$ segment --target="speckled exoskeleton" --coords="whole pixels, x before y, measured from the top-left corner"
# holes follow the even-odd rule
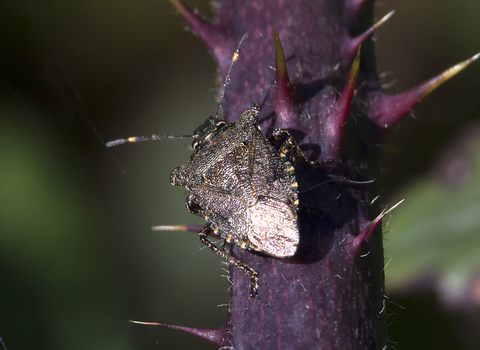
[[[297,155],[304,156],[294,139],[287,130],[277,129],[270,140],[265,137],[258,124],[260,105],[253,103],[236,122],[227,124],[225,121],[210,117],[190,135],[177,136],[155,135],[110,141],[106,146],[113,146],[125,143],[168,138],[178,138],[193,137],[193,153],[187,162],[173,170],[171,174],[171,185],[185,186],[191,193],[186,202],[186,207],[191,213],[205,218],[206,224],[199,233],[200,239],[203,243],[229,262],[243,271],[251,278],[251,296],[256,297],[258,286],[258,275],[255,270],[234,258],[207,239],[208,235],[212,232],[226,241],[248,250],[260,252],[279,258],[291,257],[296,253],[299,242],[299,234],[297,221],[298,198],[296,181],[293,164]],[[247,35],[245,35],[237,48],[224,84],[224,89],[219,108],[222,103],[229,80],[241,46]],[[287,138],[278,150],[272,145],[286,134]],[[292,152],[291,161],[287,155]]]
[[[171,185],[184,186],[192,193],[186,200],[186,207],[191,213],[206,218],[206,224],[200,233],[201,241],[228,261],[249,274],[252,280],[252,294],[255,294],[257,287],[257,275],[254,270],[233,258],[206,239],[210,230],[226,241],[237,245],[245,249],[261,252],[279,258],[291,257],[295,254],[299,241],[297,222],[298,197],[294,168],[286,155],[296,145],[290,136],[278,152],[263,134],[258,125],[260,106],[253,103],[242,115],[237,122],[228,124],[210,118],[194,132],[193,152],[189,161],[173,170],[171,174]],[[276,130],[274,139],[287,132],[284,130]]]

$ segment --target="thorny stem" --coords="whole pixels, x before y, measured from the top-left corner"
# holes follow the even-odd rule
[[[219,329],[211,329],[159,324],[191,333],[210,341],[221,347],[239,349],[386,349],[387,343],[384,292],[384,261],[380,220],[388,211],[382,211],[378,199],[380,192],[380,142],[385,129],[398,121],[435,87],[478,57],[474,57],[401,95],[388,96],[382,91],[376,75],[370,36],[392,13],[373,25],[373,0],[328,0],[254,1],[225,0],[221,2],[215,22],[207,21],[178,0],[169,0],[212,51],[222,77],[227,74],[231,56],[244,33],[249,33],[237,62],[223,106],[226,122],[234,122],[252,101],[262,104],[260,119],[262,130],[268,138],[276,128],[286,129],[293,135],[310,160],[321,161],[333,159],[336,163],[314,166],[298,161],[295,168],[300,203],[298,212],[300,243],[295,256],[289,259],[276,259],[233,246],[232,255],[259,273],[258,299],[250,300],[250,279],[243,272],[231,266],[231,299],[227,320]],[[359,46],[363,44],[361,60]]]

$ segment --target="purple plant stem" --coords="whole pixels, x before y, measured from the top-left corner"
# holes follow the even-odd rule
[[[262,104],[261,128],[268,137],[276,127],[289,129],[311,161],[335,160],[333,164],[310,166],[298,160],[295,171],[299,187],[300,208],[299,213],[300,246],[292,259],[277,259],[232,246],[232,255],[259,272],[258,299],[250,300],[250,278],[234,267],[230,268],[232,285],[229,313],[225,324],[215,330],[178,326],[170,326],[202,337],[222,347],[237,349],[384,349],[387,343],[384,289],[384,261],[380,221],[386,213],[381,213],[379,197],[380,141],[385,129],[399,120],[429,92],[445,80],[440,76],[398,96],[387,96],[381,90],[376,76],[372,44],[366,39],[382,21],[359,34],[360,20],[372,24],[373,0],[276,0],[252,1],[224,0],[220,4],[216,20],[211,23],[205,20],[178,0],[171,0],[193,29],[205,42],[212,52],[222,77],[227,73],[235,47],[245,33],[249,33],[231,78],[223,108],[226,122],[235,122],[252,101]],[[363,42],[362,57],[359,67],[357,51]],[[274,24],[278,33],[274,35]]]

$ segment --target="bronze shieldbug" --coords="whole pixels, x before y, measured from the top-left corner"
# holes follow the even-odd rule
[[[260,106],[253,103],[235,123],[226,124],[220,120],[216,129],[208,133],[204,133],[194,141],[194,151],[189,161],[173,170],[171,174],[171,185],[185,186],[191,193],[186,202],[187,209],[194,214],[205,218],[209,227],[220,237],[243,248],[262,252],[275,257],[281,258],[293,256],[296,252],[299,240],[299,234],[297,226],[297,208],[298,204],[297,189],[293,166],[282,151],[284,147],[278,152],[263,134],[258,125]],[[205,129],[209,129],[211,125],[207,119]]]
[[[304,157],[295,141],[286,130],[275,130],[272,142],[264,136],[258,125],[260,106],[253,103],[236,122],[227,124],[223,121],[210,117],[190,135],[177,136],[171,135],[155,135],[114,140],[106,144],[110,147],[130,142],[171,138],[180,138],[193,137],[193,152],[189,161],[173,170],[171,174],[171,185],[185,186],[191,194],[186,201],[187,208],[191,213],[205,218],[206,224],[199,233],[200,240],[224,259],[249,275],[251,279],[251,296],[256,297],[258,286],[258,276],[255,270],[234,258],[211,242],[207,238],[211,231],[228,242],[249,250],[261,252],[277,258],[284,258],[294,256],[299,243],[299,234],[297,222],[298,196],[294,168],[286,155],[291,151]],[[218,110],[222,104],[227,86],[241,46],[247,36],[245,35],[237,48],[224,84],[224,89]],[[273,146],[273,142],[284,133],[289,137],[277,151]]]

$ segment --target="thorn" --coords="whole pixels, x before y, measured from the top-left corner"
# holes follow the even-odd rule
[[[221,327],[214,329],[203,328],[197,327],[192,327],[179,325],[175,325],[153,322],[148,322],[129,320],[129,322],[137,324],[158,326],[165,327],[170,329],[179,330],[193,335],[205,340],[209,341],[219,347],[229,346],[231,341],[229,329],[230,325],[229,320],[229,316],[227,316],[227,319]]]
[[[417,86],[407,91],[393,96],[386,95],[383,91],[379,91],[372,99],[372,106],[370,118],[380,127],[387,128],[397,122],[411,110],[432,91],[464,69],[480,57],[480,52],[470,58],[451,67],[440,74]]]
[[[352,250],[354,250],[356,254],[354,255],[356,256],[359,254],[362,243],[369,238],[370,235],[378,225],[384,217],[388,214],[403,202],[405,201],[403,199],[389,209],[385,208],[375,219],[371,221],[367,227],[356,237],[354,239],[352,246]]]
[[[275,69],[276,67],[275,76],[276,86],[274,99],[273,102],[274,110],[277,114],[278,126],[284,128],[290,127],[285,123],[289,120],[292,120],[291,116],[295,113],[294,112],[292,97],[292,92],[286,64],[284,50],[275,25],[273,25],[275,48],[275,54],[276,60]]]
[[[368,29],[362,34],[355,39],[360,40],[359,45],[365,41],[372,33],[389,19],[394,15],[396,11],[392,10],[390,12]]]
[[[366,231],[370,231],[367,234],[374,230],[384,217],[397,207],[402,203],[403,203],[405,199],[403,199],[389,209],[387,210],[386,208],[372,221],[364,232]]]
[[[385,216],[390,213],[390,212],[401,204],[406,199],[402,199],[402,200],[389,209],[385,208],[376,218],[371,221],[368,225],[359,235],[354,238],[352,243],[349,247],[353,257],[363,257],[368,256],[368,254],[364,255],[360,255],[360,248],[362,247],[362,243],[369,238],[372,233]]]
[[[392,10],[386,15],[363,33],[349,41],[347,41],[347,45],[343,51],[347,56],[347,57],[351,57],[358,49],[362,43],[364,43],[369,36],[379,27],[395,14],[395,10]]]
[[[152,325],[165,327],[169,328],[170,325],[161,323],[151,322],[137,321],[133,320],[129,320],[130,323],[146,325]]]
[[[223,33],[219,31],[215,25],[203,18],[180,0],[169,0],[170,2],[182,16],[197,35],[202,39],[212,52],[215,58],[215,59],[222,69],[228,67],[228,62],[230,62],[230,54],[235,48],[236,42],[226,37]]]
[[[422,99],[435,89],[448,80],[460,72],[480,57],[480,53],[477,54],[468,59],[453,66],[443,72],[437,76],[424,83],[419,86],[417,93],[418,98]]]
[[[151,227],[151,231],[185,231],[194,232],[198,234],[202,229],[205,226],[201,225],[163,225],[159,226],[155,226]],[[215,238],[220,238],[218,235],[214,234],[212,230],[210,230],[210,232],[208,236],[211,236]]]
[[[279,80],[286,85],[289,85],[289,80],[284,53],[283,46],[280,39],[275,25],[273,25],[274,36],[275,44],[276,66],[276,72],[277,84]]]
[[[330,148],[321,150],[324,152],[327,159],[331,159],[338,160],[340,157],[340,147],[345,123],[349,114],[351,103],[353,99],[359,69],[360,59],[360,47],[358,47],[356,55],[351,67],[347,80],[340,96],[334,105],[330,113],[326,119],[325,126],[326,124],[325,133],[326,143]]]

